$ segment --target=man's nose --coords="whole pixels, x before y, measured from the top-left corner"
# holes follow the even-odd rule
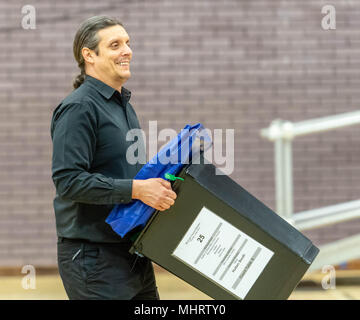
[[[123,52],[122,50],[122,55],[130,56],[132,55],[132,51],[130,47],[126,44],[124,47]]]

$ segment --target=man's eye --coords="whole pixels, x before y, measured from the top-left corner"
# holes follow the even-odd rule
[[[113,43],[111,46],[111,47],[115,48],[119,45],[117,43]]]

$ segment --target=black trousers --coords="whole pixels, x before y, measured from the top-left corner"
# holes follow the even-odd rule
[[[58,262],[59,272],[66,292],[70,300],[82,300],[97,299],[104,300],[108,299],[115,300],[159,300],[159,296],[156,284],[153,267],[151,262],[148,258],[131,255],[128,251],[131,245],[127,244],[92,243],[84,241],[59,238],[58,243]]]

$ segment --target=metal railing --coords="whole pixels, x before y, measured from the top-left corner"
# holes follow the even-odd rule
[[[292,144],[293,140],[297,137],[336,129],[360,124],[360,111],[356,111],[347,113],[293,123],[289,121],[279,120],[274,120],[269,127],[261,130],[261,136],[273,142],[274,142],[275,166],[276,200],[276,209],[277,213],[298,229],[302,231],[325,226],[344,221],[354,219],[360,217],[360,200],[352,201],[335,205],[301,212],[294,214],[293,203],[293,183]],[[311,271],[319,267],[323,263],[331,264],[344,262],[351,259],[360,258],[360,254],[359,250],[354,250],[354,245],[360,244],[360,234],[331,243],[323,246],[317,259],[311,267]]]

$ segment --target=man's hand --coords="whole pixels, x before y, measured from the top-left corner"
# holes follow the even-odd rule
[[[132,198],[140,200],[146,204],[158,210],[163,211],[169,209],[173,205],[175,200],[177,196],[175,192],[171,188],[170,182],[161,178],[150,178],[152,179],[140,180],[133,180],[132,191]]]

